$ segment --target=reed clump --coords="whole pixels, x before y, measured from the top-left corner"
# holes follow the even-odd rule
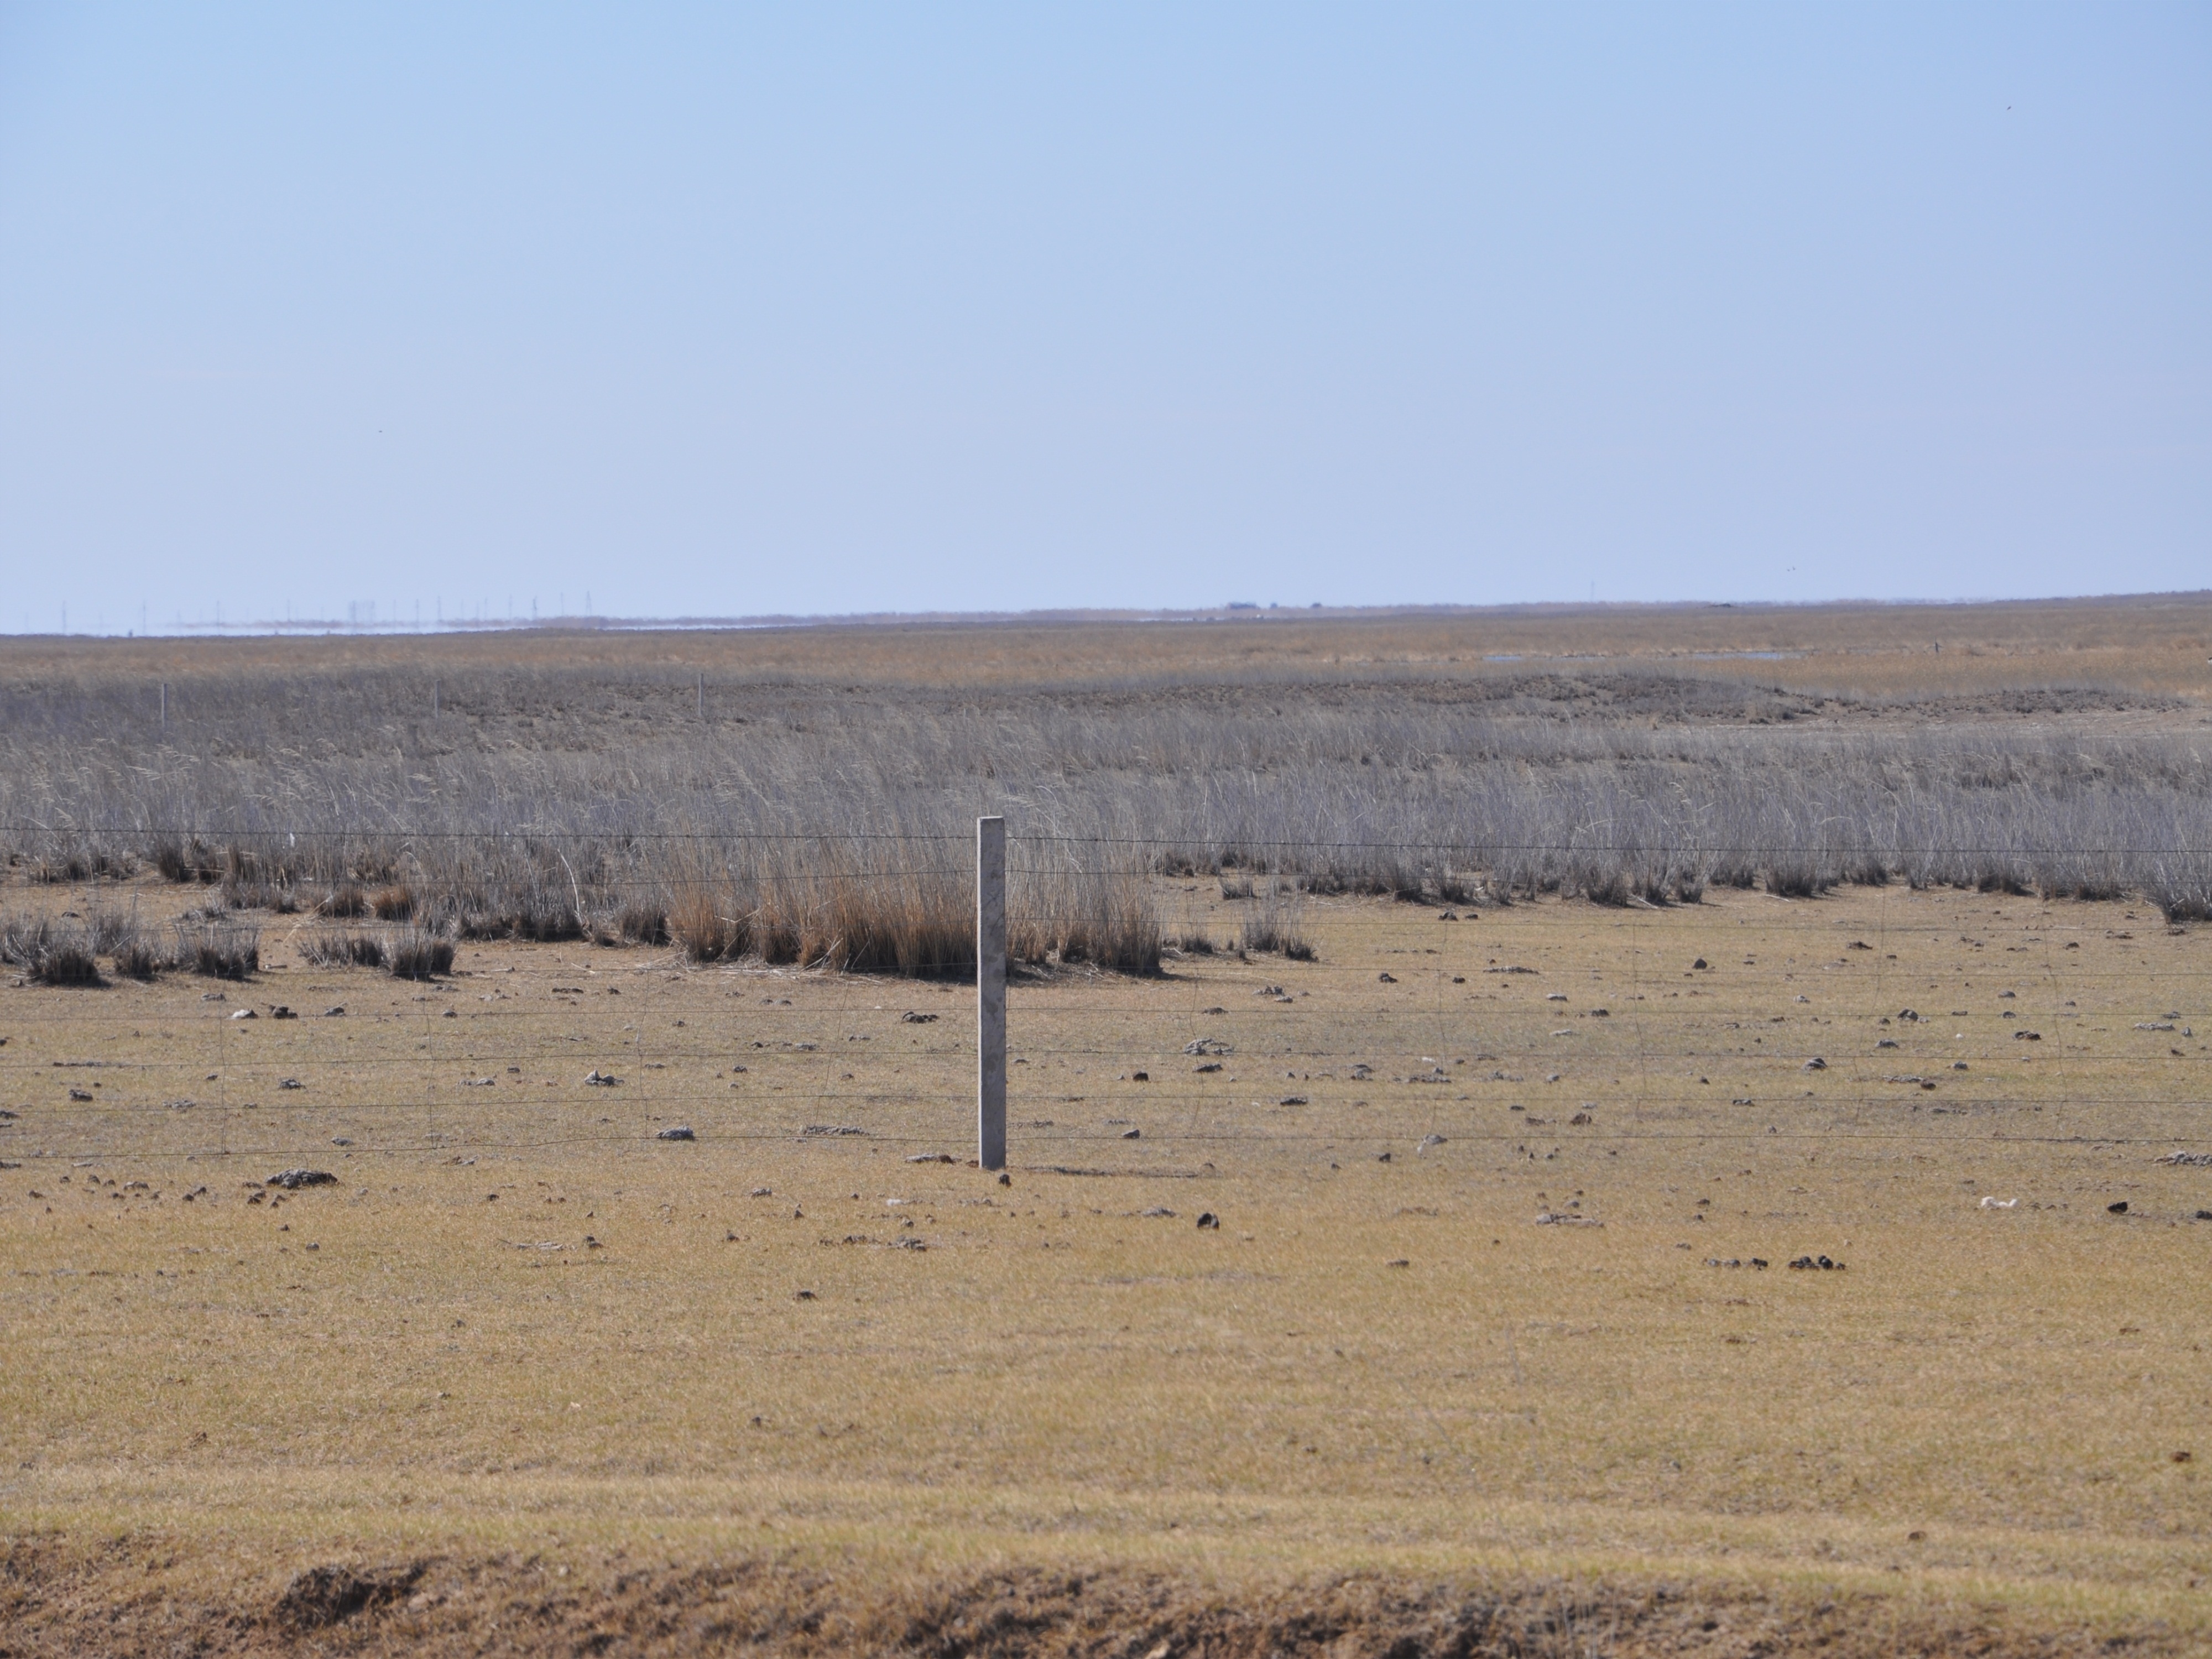
[[[81,924],[71,926],[43,917],[10,918],[0,924],[0,960],[21,970],[26,977],[35,983],[64,987],[95,987],[102,983],[91,931]]]
[[[260,927],[252,923],[186,917],[174,922],[175,944],[171,960],[182,970],[210,977],[238,981],[250,978],[259,970]]]
[[[1316,952],[1301,929],[1302,910],[1299,894],[1295,885],[1270,877],[1254,891],[1252,907],[1239,921],[1239,949],[1246,952],[1279,953],[1291,960],[1311,961]]]
[[[385,969],[395,977],[423,981],[450,974],[456,952],[453,940],[422,928],[410,927],[393,932],[385,941],[383,957]]]
[[[386,942],[376,933],[327,927],[303,936],[298,947],[302,959],[312,966],[329,968],[384,966]]]

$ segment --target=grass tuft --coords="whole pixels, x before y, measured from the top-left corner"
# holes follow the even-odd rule
[[[301,958],[310,965],[322,967],[382,967],[385,955],[385,943],[376,933],[326,927],[305,936],[299,945]]]
[[[410,927],[392,934],[384,945],[384,964],[393,977],[422,981],[449,974],[455,955],[453,941],[419,928]]]
[[[181,969],[205,976],[239,981],[248,979],[259,969],[259,927],[249,923],[181,919],[175,923],[176,944],[173,958]]]

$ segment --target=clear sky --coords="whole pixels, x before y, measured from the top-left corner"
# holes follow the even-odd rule
[[[2181,5],[1095,6],[37,5],[0,2],[0,629],[122,628],[213,617],[578,610],[646,615],[1190,605],[2043,595],[2212,585],[2212,7]]]

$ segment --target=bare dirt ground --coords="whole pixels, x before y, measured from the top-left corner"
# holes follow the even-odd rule
[[[1663,911],[1553,902],[1462,913],[1352,897],[1305,902],[1318,961],[1182,956],[1158,980],[1059,973],[1016,985],[1011,1184],[969,1169],[973,1036],[957,988],[684,962],[670,951],[477,943],[435,984],[303,965],[279,916],[250,984],[175,975],[94,990],[0,985],[1,1652],[89,1652],[1737,1653],[2201,1651],[2212,1638],[2206,1252],[2212,1247],[2204,939],[2140,907],[1889,887],[1801,902],[1737,890]],[[1196,879],[1159,884],[1170,929],[1228,939],[1244,903]],[[141,879],[149,913],[196,896]],[[268,1178],[301,1167],[336,1179],[288,1190]]]

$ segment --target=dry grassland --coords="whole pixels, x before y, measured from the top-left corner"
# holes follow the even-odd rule
[[[1802,902],[1733,890],[1660,911],[1559,902],[1459,913],[1348,896],[1304,902],[1317,961],[1172,956],[1153,980],[1059,972],[1013,988],[1011,1185],[972,1170],[970,999],[957,988],[558,945],[475,942],[429,987],[300,960],[306,917],[270,919],[257,981],[0,988],[0,1650],[60,1651],[904,1651],[1696,1653],[2195,1651],[2212,1642],[2210,1168],[2157,1160],[2212,1149],[2205,943],[2143,907],[1884,887]],[[1243,909],[1212,882],[1158,882],[1167,929],[1229,938]],[[289,1193],[262,1183],[301,1165],[338,1178]],[[142,879],[149,908],[190,896]]]
[[[2211,917],[2212,596],[2037,605],[1784,609],[1644,607],[878,625],[628,634],[533,630],[456,638],[5,642],[0,645],[0,866],[64,884],[148,868],[207,885],[216,908],[388,914],[454,938],[687,939],[702,955],[814,956],[838,945],[858,965],[957,969],[971,897],[958,852],[979,813],[1005,811],[1035,856],[1017,883],[1036,957],[1148,967],[1153,935],[1124,888],[1142,875],[1259,868],[1319,891],[1427,895],[1441,902],[1560,895],[1671,903],[1718,884],[1807,895],[1871,878],[2077,897],[2143,896],[2179,921]],[[0,957],[35,968],[38,951],[0,937]]]
[[[5,651],[14,672],[43,679],[131,676],[215,684],[285,672],[345,674],[397,669],[653,672],[820,684],[993,686],[1202,679],[1241,682],[1255,674],[1340,678],[1346,670],[1413,671],[1430,681],[1504,672],[1534,663],[1662,665],[1817,695],[1908,699],[2091,688],[2202,703],[2212,699],[2212,592],[2095,599],[1953,605],[1575,605],[1401,610],[1197,611],[1177,617],[1034,616],[987,622],[956,618],[645,631],[552,627],[431,636],[288,636],[148,640],[10,639]]]

